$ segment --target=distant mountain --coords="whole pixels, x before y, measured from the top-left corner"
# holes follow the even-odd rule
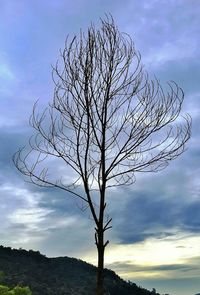
[[[4,272],[5,276],[4,281],[5,284],[11,287],[18,285],[23,286],[29,286],[32,291],[33,295],[95,295],[96,267],[83,261],[73,258],[66,257],[48,258],[37,251],[30,250],[28,251],[21,249],[18,250],[7,247],[0,246],[0,271]],[[160,295],[153,290],[152,292],[140,287],[133,283],[127,282],[122,279],[112,271],[105,269],[105,282],[106,294],[113,295]]]

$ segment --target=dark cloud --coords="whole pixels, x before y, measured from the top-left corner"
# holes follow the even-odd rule
[[[18,130],[13,127],[1,128],[0,129],[0,167],[1,175],[6,176],[6,173],[11,172],[9,173],[13,172],[13,175],[16,171],[14,165],[12,161],[12,158],[14,154],[20,147],[24,146],[28,138],[28,131],[24,128],[26,130]]]
[[[160,239],[176,235],[177,231],[178,230],[196,234],[200,233],[200,222],[199,218],[200,204],[200,198],[192,199],[190,195],[190,189],[189,191],[183,183],[180,189],[181,181],[181,177],[179,178],[174,174],[176,178],[172,179],[168,178],[165,183],[165,177],[158,177],[150,178],[155,182],[151,184],[149,179],[140,190],[134,189],[136,190],[129,191],[129,198],[122,212],[118,211],[118,215],[121,214],[120,222],[118,221],[117,214],[114,214],[114,219],[117,226],[114,227],[116,232],[122,243],[135,243],[143,241],[149,238],[155,238]]]
[[[183,61],[183,60],[172,60],[166,61],[163,65],[162,63],[159,67],[157,66],[156,68],[152,67],[151,70],[158,78],[162,83],[165,87],[167,81],[171,80],[176,81],[180,87],[182,87],[184,91],[186,96],[185,102],[187,105],[187,96],[194,93],[199,92],[199,88],[200,66],[200,57],[199,55],[199,60],[196,60],[196,55],[194,60],[193,56],[190,60],[189,58]],[[190,74],[193,73],[192,75]]]
[[[148,238],[153,237],[161,238],[167,235],[167,230],[174,225],[173,219],[171,217],[175,208],[170,204],[168,200],[159,200],[158,196],[154,194],[148,195],[149,196],[140,195],[129,201],[125,210],[126,214],[124,215],[124,219],[122,223],[118,225],[117,231],[119,236],[122,243],[133,243],[140,242]]]
[[[185,262],[177,264],[173,264],[153,265],[149,266],[139,265],[132,263],[132,261],[117,262],[117,261],[111,264],[107,264],[106,267],[111,269],[115,269],[119,272],[121,272],[126,271],[131,273],[140,272],[150,272],[148,273],[155,272],[168,272],[172,274],[173,276],[173,272],[176,271],[183,272],[184,274],[188,272],[188,277],[192,271],[196,271],[196,269],[199,273],[199,267],[200,257],[196,257],[194,258],[185,260]]]

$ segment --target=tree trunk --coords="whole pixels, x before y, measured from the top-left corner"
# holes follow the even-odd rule
[[[104,279],[104,248],[105,250],[104,241],[104,233],[103,228],[99,230],[98,230],[96,234],[97,234],[97,243],[98,257],[98,261],[97,278],[96,295],[103,295],[104,293],[104,283],[103,285]]]

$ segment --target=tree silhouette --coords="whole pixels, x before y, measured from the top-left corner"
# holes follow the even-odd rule
[[[151,80],[143,69],[139,52],[135,49],[132,39],[124,33],[120,33],[114,22],[113,18],[109,16],[101,20],[101,27],[97,30],[92,24],[85,35],[83,32],[71,39],[67,38],[64,49],[61,53],[61,60],[53,69],[53,79],[55,86],[53,101],[42,114],[38,115],[35,104],[29,124],[36,130],[36,134],[29,140],[29,149],[24,148],[19,150],[14,156],[15,166],[36,185],[59,188],[82,200],[89,209],[95,224],[95,241],[98,253],[97,295],[103,295],[103,283],[104,251],[109,242],[104,239],[105,231],[111,228],[112,218],[108,218],[106,213],[106,195],[108,188],[113,187],[134,184],[136,172],[154,172],[164,169],[170,161],[179,156],[185,150],[185,144],[190,137],[191,121],[188,115],[184,117],[179,117],[184,97],[182,89],[174,82],[168,83],[168,92],[164,91],[157,79]],[[67,174],[70,168],[78,177],[69,185],[62,176],[54,179],[49,176],[48,170],[49,164],[48,159],[52,157],[60,159],[66,167]],[[78,188],[82,188],[82,194]]]

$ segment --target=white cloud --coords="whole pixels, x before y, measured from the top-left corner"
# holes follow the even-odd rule
[[[9,66],[5,64],[0,64],[0,78],[4,80],[12,80],[16,79],[16,78],[13,72]]]
[[[29,229],[36,230],[40,227],[40,223],[45,220],[46,216],[50,213],[51,213],[51,210],[49,210],[38,208],[36,205],[36,207],[20,209],[15,210],[14,212],[7,216],[10,222],[16,224],[14,223],[21,224],[25,224]]]
[[[16,243],[22,245],[26,242],[31,240],[32,238],[29,232],[30,231],[37,231],[41,223],[52,210],[47,209],[43,209],[38,206],[38,202],[42,194],[30,192],[27,188],[13,186],[10,182],[0,187],[0,199],[2,206],[0,206],[0,215],[3,223],[3,227],[1,227],[1,233],[4,237],[6,231],[10,231],[10,235],[6,237],[5,241],[2,238],[2,242],[6,242],[7,239],[11,244]],[[33,238],[34,240],[36,236],[35,235]]]
[[[0,58],[0,93],[5,94],[3,95],[7,94],[7,95],[12,93],[11,89],[14,89],[19,80],[14,71],[13,68],[10,64],[7,54],[3,53],[1,53]]]
[[[184,60],[185,63],[185,59],[193,58],[196,48],[192,43],[185,39],[180,39],[175,42],[164,42],[162,46],[155,48],[150,49],[150,52],[147,52],[143,59],[144,64],[148,67],[152,67],[161,66],[166,63],[170,61],[174,61],[178,62],[180,60]]]

